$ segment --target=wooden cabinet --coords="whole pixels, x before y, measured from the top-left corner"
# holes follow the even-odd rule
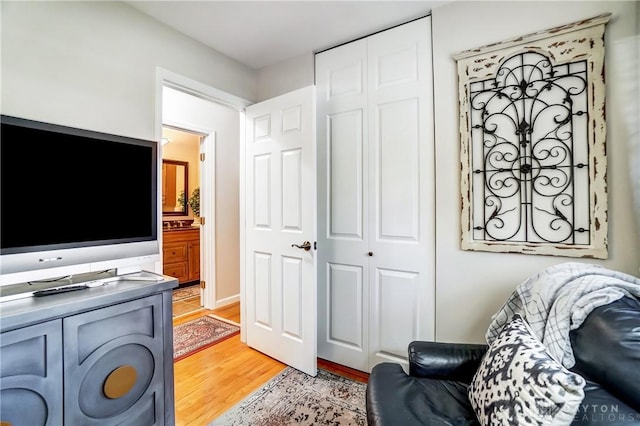
[[[164,274],[177,278],[180,284],[188,282],[200,280],[200,228],[183,228],[172,230],[165,230],[163,233],[163,270]]]
[[[190,241],[188,244],[188,281],[200,280],[200,244],[199,239],[195,241]]]
[[[120,281],[106,286],[38,298],[32,297],[4,302],[2,307],[0,345],[0,424],[39,426],[127,424],[162,426],[175,424],[174,406],[171,290],[177,285],[174,279],[158,282]]]

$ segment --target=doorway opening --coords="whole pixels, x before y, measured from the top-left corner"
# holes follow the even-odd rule
[[[163,273],[178,279],[179,289],[174,292],[174,317],[201,309],[204,304],[202,296],[200,266],[202,262],[200,235],[200,196],[201,176],[200,145],[206,135],[169,126],[162,126],[162,184],[161,188],[163,227]],[[202,197],[210,195],[203,192]]]
[[[196,162],[199,166],[199,185],[190,185],[190,196],[195,188],[200,188],[200,228],[200,280],[202,288],[202,306],[206,309],[217,309],[240,301],[240,151],[242,144],[241,120],[244,109],[250,102],[164,69],[158,69],[156,83],[157,96],[156,113],[158,140],[169,129],[179,132],[185,132],[199,137],[200,141]],[[189,165],[190,180],[196,179],[195,171]],[[161,148],[169,153],[173,141]],[[188,210],[187,221],[193,218],[192,212]]]

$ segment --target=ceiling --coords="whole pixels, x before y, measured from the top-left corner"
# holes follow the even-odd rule
[[[162,138],[164,143],[170,143],[174,146],[178,146],[189,149],[195,147],[195,149],[199,149],[199,144],[201,136],[193,133],[172,128],[168,127],[163,127],[162,132]],[[165,142],[165,138],[168,140]]]
[[[254,69],[259,69],[303,54],[320,51],[426,15],[436,6],[453,0],[429,1],[343,1],[339,0],[319,1],[246,1],[242,0],[228,1],[217,0],[201,1],[174,0],[146,1],[124,1],[136,9],[177,30]]]

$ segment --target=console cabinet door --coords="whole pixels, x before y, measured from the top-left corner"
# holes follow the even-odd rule
[[[49,426],[58,426],[62,424],[63,413],[62,408],[63,393],[61,349],[62,345],[61,319],[2,333],[0,341],[0,421],[2,425]]]
[[[162,295],[153,295],[145,298],[107,307],[65,318],[63,325],[64,339],[65,425],[92,425],[96,424],[125,425],[164,425],[164,375]]]

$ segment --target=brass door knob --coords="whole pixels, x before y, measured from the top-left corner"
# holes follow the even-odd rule
[[[298,248],[303,249],[308,252],[311,248],[311,243],[308,241],[304,241],[302,244],[302,245],[293,244],[290,246]]]

